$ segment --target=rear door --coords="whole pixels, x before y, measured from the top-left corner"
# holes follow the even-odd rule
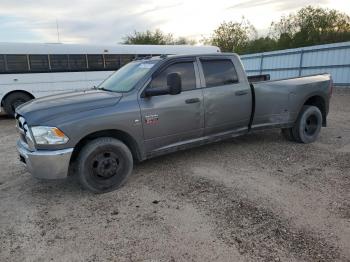
[[[239,79],[237,71],[238,69],[242,76],[242,67],[238,59],[233,59],[229,56],[227,57],[224,56],[220,57],[201,57],[200,59],[203,89],[205,109],[205,134],[207,135],[229,131],[242,131],[247,130],[251,114],[252,98],[249,84],[246,79]]]
[[[171,73],[179,73],[182,80],[182,93],[175,95],[168,94],[150,97],[140,97],[139,101],[141,110],[142,120],[146,150],[149,152],[159,149],[165,149],[185,142],[186,141],[200,137],[203,133],[204,124],[203,105],[203,95],[199,85],[198,68],[194,59],[173,62],[167,65],[154,74],[150,83],[146,88],[167,88],[167,75]]]

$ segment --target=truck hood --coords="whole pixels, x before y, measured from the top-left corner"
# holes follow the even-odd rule
[[[16,112],[24,117],[29,125],[39,125],[45,122],[65,115],[107,107],[117,104],[122,96],[122,94],[118,93],[99,90],[88,90],[82,91],[65,93],[44,97],[32,100],[20,106],[16,110]]]

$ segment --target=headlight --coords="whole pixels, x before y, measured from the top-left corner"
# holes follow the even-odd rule
[[[48,144],[51,145],[60,144],[64,144],[68,142],[69,138],[59,129],[55,127],[37,126],[33,126],[35,127],[31,127],[31,130],[36,144],[44,145]]]

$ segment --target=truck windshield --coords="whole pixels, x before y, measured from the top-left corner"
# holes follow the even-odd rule
[[[124,66],[114,73],[100,84],[97,88],[109,91],[118,92],[127,92],[133,89],[137,82],[150,71],[150,69],[160,60],[150,60],[148,61],[137,61],[131,62]]]

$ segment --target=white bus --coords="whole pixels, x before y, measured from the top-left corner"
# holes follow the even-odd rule
[[[0,43],[0,99],[1,105],[0,110],[5,111],[8,115],[13,115],[16,107],[21,104],[31,99],[49,95],[57,93],[90,88],[98,84],[116,70],[127,63],[136,58],[146,56],[155,56],[165,54],[213,53],[221,51],[218,47],[210,46],[164,45],[121,45],[107,46],[68,44],[6,43]]]

